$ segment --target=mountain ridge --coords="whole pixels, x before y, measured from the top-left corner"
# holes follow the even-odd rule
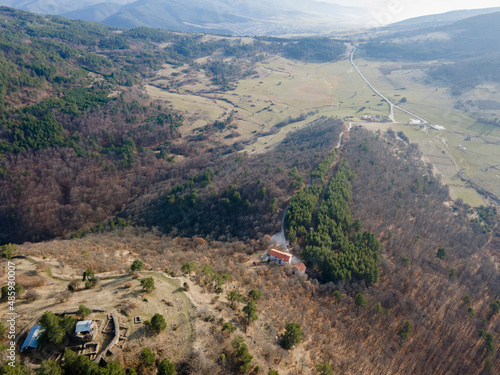
[[[363,23],[371,17],[366,9],[333,4],[319,1],[304,2],[295,0],[287,0],[282,2],[257,0],[252,2],[244,1],[212,0],[208,1],[192,0],[187,1],[171,0],[121,0],[104,2],[96,0],[71,1],[61,4],[52,0],[26,0],[19,2],[11,0],[1,0],[0,5],[12,7],[32,12],[66,16],[71,18],[103,23],[112,26],[130,28],[141,26],[157,27],[179,31],[210,31],[240,34],[274,33],[285,29],[291,31],[328,29]]]

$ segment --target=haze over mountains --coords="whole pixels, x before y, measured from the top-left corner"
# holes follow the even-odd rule
[[[136,1],[126,0],[107,1],[93,0],[71,1],[60,2],[53,0],[2,0],[0,4],[37,13],[54,14],[66,16],[72,18],[98,22],[113,26],[130,28],[140,26],[146,26],[185,31],[213,31],[217,32],[259,34],[266,33],[325,29],[335,24],[335,28],[366,23],[370,18],[369,9],[344,6],[318,1],[286,0],[282,1],[272,0],[268,1],[258,0],[253,1],[241,0],[237,1],[223,0],[140,0]]]
[[[462,10],[457,10],[444,13],[415,17],[391,24],[386,27],[389,29],[405,29],[415,27],[415,28],[430,27],[445,25],[468,18],[491,13],[500,12],[500,6],[495,8],[474,9]]]

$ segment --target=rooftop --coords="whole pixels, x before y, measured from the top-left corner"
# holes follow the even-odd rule
[[[304,263],[299,263],[293,266],[293,267],[297,269],[300,272],[302,272],[306,270],[306,267]]]
[[[82,332],[89,332],[91,329],[92,320],[84,320],[86,321],[81,321],[77,322],[75,329],[76,334],[77,333]]]
[[[21,348],[21,352],[23,352],[25,348],[29,347],[30,348],[37,348],[40,335],[42,334],[44,330],[42,326],[39,324],[31,328]]]
[[[287,253],[273,249],[272,248],[269,252],[269,256],[273,256],[285,262],[289,262],[292,257],[292,254],[288,253]]]

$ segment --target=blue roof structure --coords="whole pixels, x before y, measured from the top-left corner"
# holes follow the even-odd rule
[[[91,330],[91,326],[92,320],[84,320],[86,321],[81,321],[77,322],[75,329],[76,334],[77,333],[82,332],[88,332]]]
[[[27,348],[32,348],[36,349],[38,345],[38,341],[40,336],[43,332],[44,331],[43,327],[39,324],[31,328],[21,348],[21,352],[22,352]]]

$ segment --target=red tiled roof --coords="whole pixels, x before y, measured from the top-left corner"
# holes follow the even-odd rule
[[[304,263],[299,263],[293,266],[295,268],[300,272],[304,272],[302,271],[306,270],[306,267]]]
[[[272,248],[269,252],[269,256],[273,256],[287,263],[289,262],[292,257],[292,254],[283,252],[273,249]]]

